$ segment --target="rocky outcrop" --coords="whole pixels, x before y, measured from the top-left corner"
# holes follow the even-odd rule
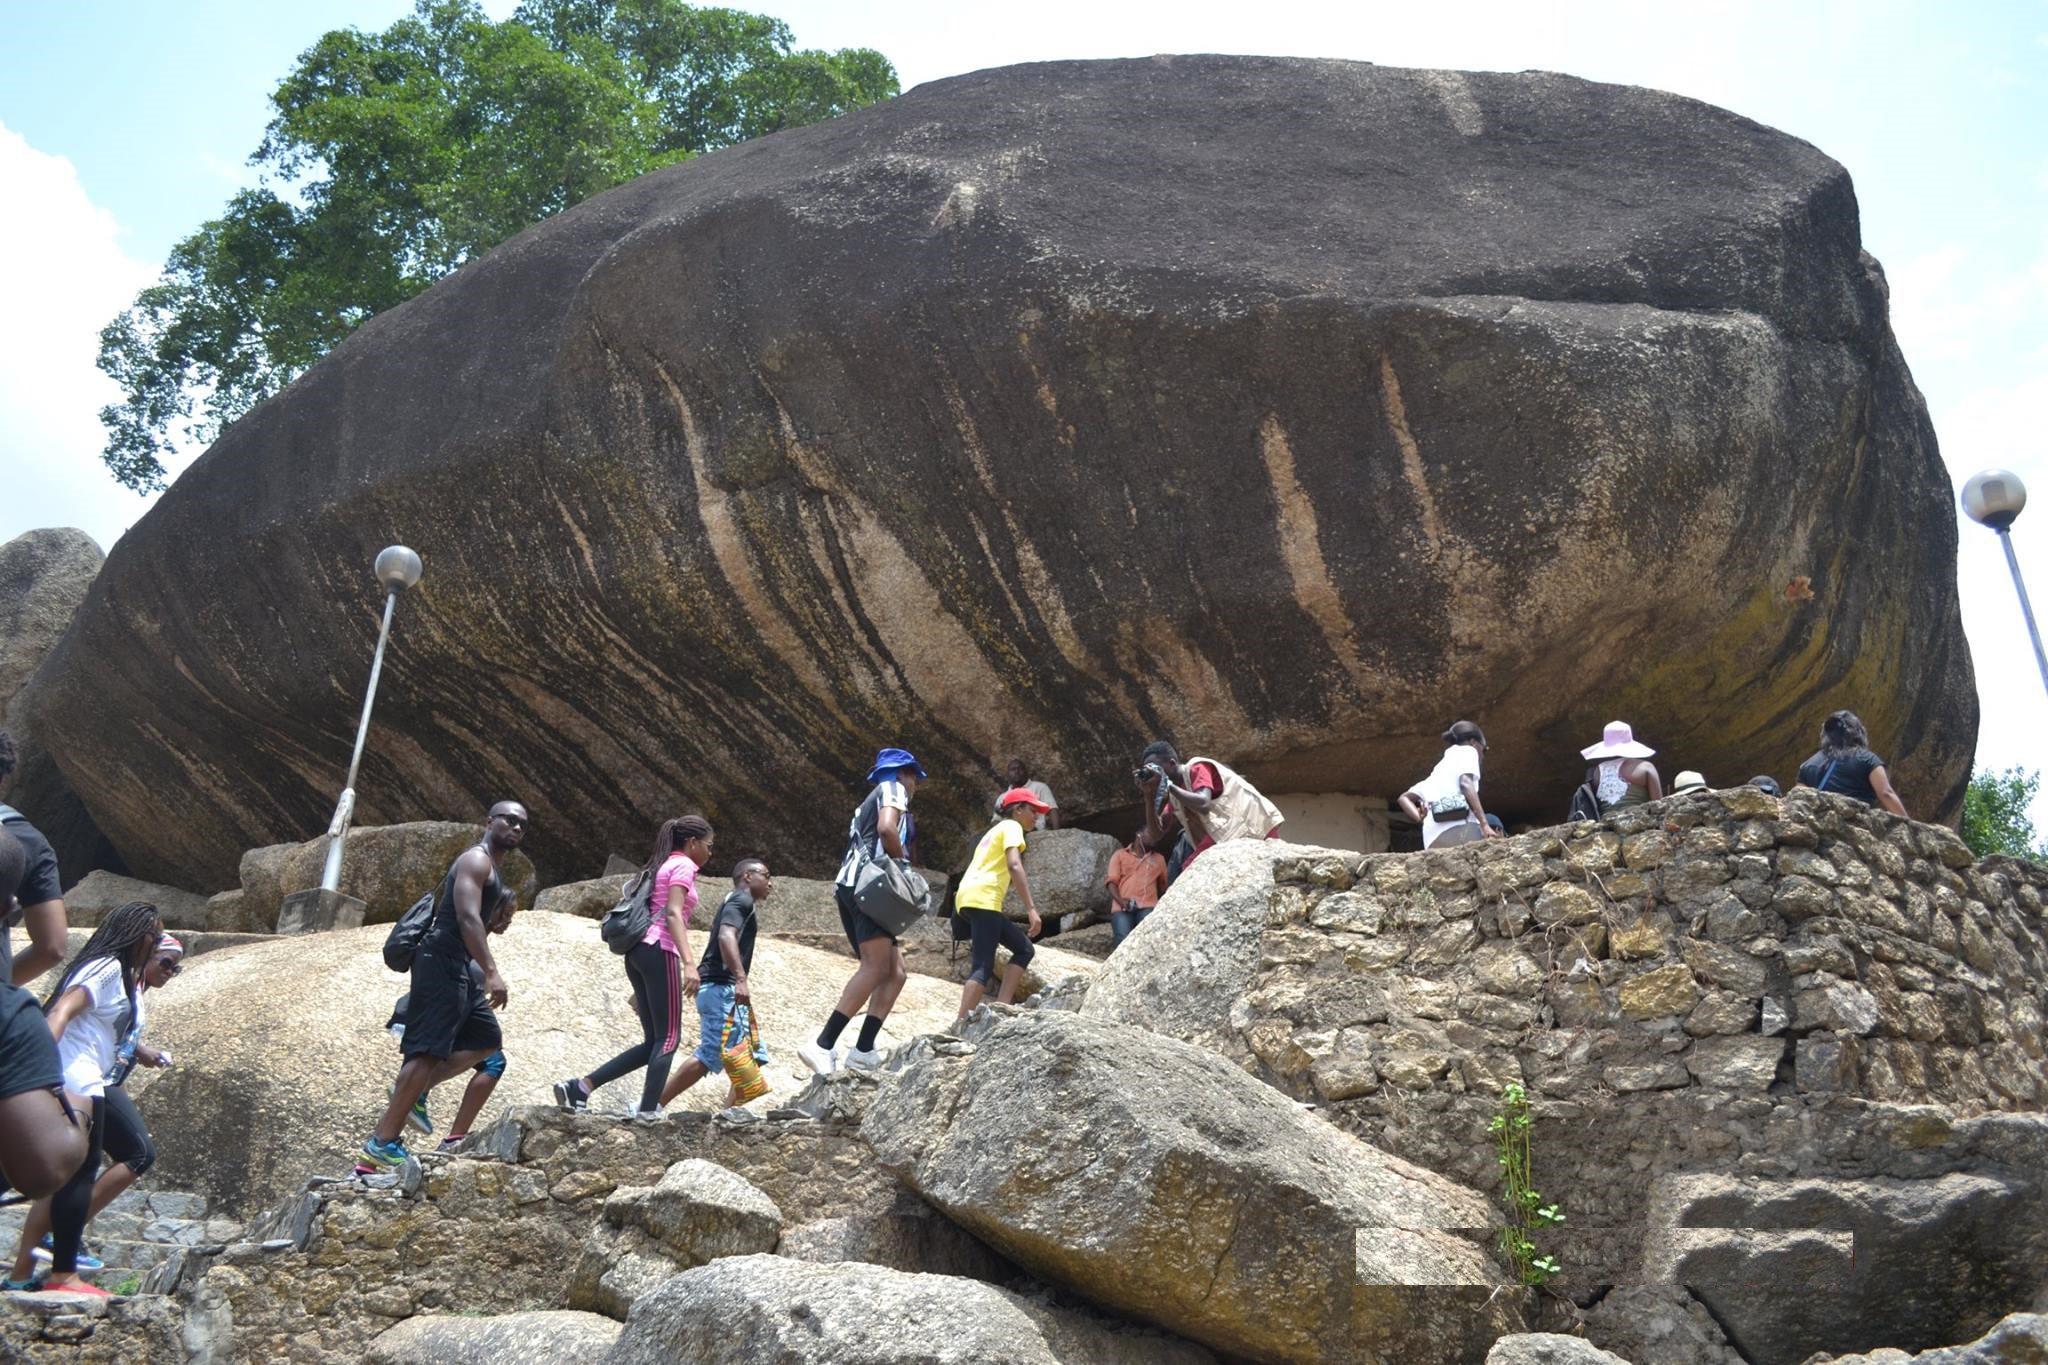
[[[378,1336],[371,1344],[366,1358],[371,1365],[568,1365],[599,1360],[616,1343],[620,1324],[599,1315],[570,1311],[539,1311],[484,1318],[469,1316],[424,1316],[407,1319]]]
[[[635,1301],[677,1273],[722,1257],[774,1252],[780,1239],[784,1217],[773,1201],[746,1180],[713,1163],[692,1157],[670,1167],[655,1186],[618,1188],[605,1199],[602,1221],[593,1229],[570,1275],[569,1306],[589,1309],[624,1321]]]
[[[905,1069],[868,1112],[861,1132],[880,1160],[947,1215],[1033,1274],[1225,1352],[1262,1361],[1467,1361],[1513,1324],[1514,1297],[1479,1243],[1497,1218],[1483,1199],[1447,1180],[1384,1154],[1315,1119],[1209,1052],[1144,1031],[1053,1013],[998,1021],[965,1056],[931,1053]]]
[[[1036,906],[1048,927],[1081,928],[1107,919],[1111,905],[1104,874],[1119,844],[1114,837],[1079,829],[1032,831],[1022,857]],[[1009,917],[1020,922],[1026,919],[1025,907],[1013,883],[1002,908]]]
[[[18,769],[0,784],[0,801],[24,811],[53,845],[67,886],[98,868],[120,868],[119,859],[42,741],[17,697],[69,627],[105,557],[97,544],[83,532],[70,528],[29,530],[0,546],[0,729],[12,733],[18,748]]]
[[[312,1174],[344,1170],[378,1113],[400,1060],[397,1045],[381,1028],[408,979],[386,970],[379,955],[385,927],[281,938],[208,954],[151,999],[151,1039],[174,1050],[177,1067],[140,1074],[130,1083],[159,1147],[158,1175],[173,1186],[202,1192],[233,1213],[246,1214],[283,1196]],[[525,911],[493,945],[512,997],[501,1018],[509,1067],[485,1116],[487,1122],[509,1105],[547,1102],[552,1080],[586,1072],[641,1037],[623,968],[588,920]],[[763,938],[758,944],[753,978],[771,1062],[766,1073],[774,1089],[756,1108],[773,1108],[811,1077],[793,1053],[829,1013],[850,970],[847,959]],[[914,975],[899,1000],[883,1040],[891,1045],[954,1018],[959,988],[949,982]],[[617,1110],[639,1101],[638,1075],[598,1092],[597,1107]],[[678,1101],[682,1107],[712,1108],[724,1099],[723,1080],[709,1077]],[[437,1123],[451,1119],[462,1082],[457,1079],[435,1092],[431,1106]],[[696,1019],[693,1011],[684,1018],[684,1050],[695,1047]]]
[[[83,1300],[76,1294],[0,1294],[0,1358],[23,1365],[186,1365],[188,1358],[180,1332],[182,1316],[175,1305],[159,1297],[141,1299]]]
[[[67,923],[86,927],[97,926],[106,913],[134,900],[155,903],[162,914],[165,928],[174,932],[212,929],[209,898],[191,892],[144,882],[103,870],[91,872],[64,893]]]
[[[918,1275],[860,1264],[807,1264],[769,1255],[726,1259],[673,1278],[645,1298],[622,1333],[606,1365],[664,1365],[677,1360],[713,1365],[750,1365],[769,1360],[799,1365],[895,1365],[907,1360],[984,1365],[1212,1365],[1214,1357],[1197,1347],[1095,1319],[1084,1313],[1044,1305],[977,1281]]]
[[[481,824],[457,821],[418,821],[405,824],[351,828],[346,842],[339,890],[366,902],[365,924],[392,924],[419,896],[436,889],[454,861],[481,838]],[[257,874],[253,882],[244,876],[241,915],[267,919],[274,930],[283,897],[321,884],[329,840],[322,836],[281,850],[255,849],[240,861],[237,871]],[[533,866],[524,853],[515,849],[504,858],[500,873],[506,885],[517,890],[522,907],[534,905],[537,881]]]
[[[1535,1183],[1568,1209],[1569,1224],[1544,1235],[1575,1291],[1642,1282],[1682,1285],[1712,1310],[1747,1360],[1798,1362],[1809,1350],[1953,1342],[2034,1301],[2048,1268],[2048,1063],[2039,1023],[2048,1011],[2047,869],[2008,861],[1977,864],[1953,833],[1803,790],[1781,801],[1747,788],[1670,799],[1607,819],[1454,851],[1364,857],[1303,848],[1207,854],[1107,964],[1083,1005],[1083,1016],[1184,1032],[1385,1149],[1483,1188],[1495,1183],[1487,1125],[1510,1083],[1535,1097]],[[1758,1294],[1755,1286],[1792,1280],[1827,1286],[1803,1295]],[[1217,856],[1235,858],[1232,877],[1195,880]],[[1198,972],[1185,945],[1221,945]]]
[[[1586,1340],[1637,1365],[1747,1365],[1730,1344],[1717,1321],[1689,1291],[1678,1285],[1616,1285],[1580,1316]]]
[[[1889,1348],[1852,1356],[1814,1357],[1822,1365],[2030,1365],[2048,1359],[2048,1315],[2033,1313],[2015,1313],[2001,1320],[1981,1338],[1965,1344],[1932,1349],[1915,1354],[1905,1350]]]
[[[1626,1359],[1599,1348],[1580,1338],[1552,1333],[1525,1333],[1502,1337],[1487,1354],[1485,1365],[1636,1365]]]
[[[1574,748],[1619,714],[1685,767],[1787,776],[1835,705],[1862,712],[1913,810],[1952,814],[1965,783],[1978,713],[1954,590],[1955,508],[1925,409],[1889,330],[1883,276],[1861,249],[1849,173],[1807,143],[1687,98],[1553,75],[1404,70],[1335,61],[1197,56],[1032,64],[937,81],[844,118],[759,139],[648,175],[552,217],[363,327],[280,396],[235,422],[120,541],[68,635],[24,697],[30,718],[138,876],[224,888],[243,849],[325,827],[378,625],[372,556],[396,538],[424,554],[426,578],[401,604],[360,786],[364,823],[466,813],[509,793],[533,804],[532,855],[551,879],[642,840],[686,802],[711,814],[725,844],[814,875],[832,865],[876,744],[907,742],[936,775],[917,800],[930,860],[952,866],[983,821],[997,757],[1031,752],[1073,817],[1130,804],[1133,750],[1162,731],[1240,765],[1267,791],[1394,793],[1428,769],[1442,724],[1469,711],[1489,726],[1488,803],[1511,817],[1557,812],[1579,769]],[[162,794],[176,791],[180,837],[159,838]]]

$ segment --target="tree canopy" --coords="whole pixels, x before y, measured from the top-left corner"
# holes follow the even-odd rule
[[[2040,787],[2040,774],[2014,766],[2001,772],[1982,772],[1974,774],[1966,790],[1960,833],[1966,844],[1980,857],[2002,854],[2048,862],[2048,842],[2041,841],[2029,816],[2029,807]]]
[[[250,163],[263,171],[261,186],[235,194],[224,211],[173,247],[162,276],[102,331],[98,365],[121,385],[124,400],[101,411],[110,438],[102,457],[117,480],[139,491],[163,486],[164,458],[180,440],[204,442],[319,359],[368,317],[397,304],[534,222],[644,172],[755,136],[825,119],[894,95],[899,85],[891,62],[874,50],[796,51],[787,25],[769,16],[662,0],[526,0],[507,21],[493,22],[473,0],[417,0],[414,13],[380,33],[329,31],[302,55],[271,96],[274,114]]]

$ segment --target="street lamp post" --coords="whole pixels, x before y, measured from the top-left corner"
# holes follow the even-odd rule
[[[2010,527],[2026,504],[2026,491],[2023,481],[2010,471],[1994,469],[1979,472],[1966,481],[1962,494],[1963,509],[1974,520],[1992,529],[1999,537],[2013,580],[2044,687],[2048,690],[2048,661],[2010,539]]]
[[[365,743],[396,602],[401,592],[419,583],[423,572],[421,557],[404,545],[392,545],[380,552],[375,561],[375,575],[387,590],[382,620],[347,778],[330,827],[321,891],[338,892],[345,840],[352,820],[356,778]]]

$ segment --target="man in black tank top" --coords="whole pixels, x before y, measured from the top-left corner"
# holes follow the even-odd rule
[[[502,894],[502,859],[522,842],[529,818],[523,804],[507,801],[492,806],[481,842],[456,858],[437,893],[433,923],[416,951],[411,973],[409,1013],[403,1042],[404,1060],[387,1108],[358,1158],[359,1174],[402,1165],[409,1155],[399,1138],[408,1113],[431,1085],[472,1068],[501,1048],[495,1016],[475,998],[468,965],[473,959],[483,973],[482,996],[491,1008],[505,1008],[509,994],[490,951],[486,908],[495,908]]]

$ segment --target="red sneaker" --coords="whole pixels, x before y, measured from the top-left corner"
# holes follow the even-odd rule
[[[67,1283],[46,1283],[39,1292],[48,1293],[62,1293],[101,1298],[115,1297],[109,1290],[83,1280],[78,1280]]]

